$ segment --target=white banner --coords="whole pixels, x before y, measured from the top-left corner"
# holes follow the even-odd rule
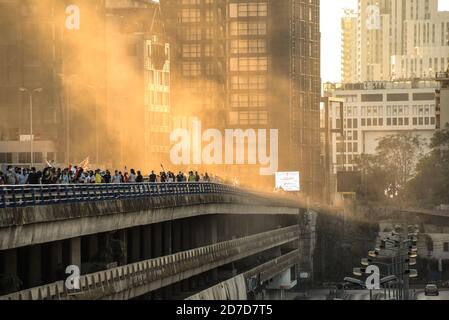
[[[277,172],[275,176],[276,176],[276,184],[275,188],[279,190],[281,190],[289,192],[298,192],[301,190],[300,185],[300,173],[298,172]]]

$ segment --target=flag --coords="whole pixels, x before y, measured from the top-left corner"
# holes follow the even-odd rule
[[[53,165],[47,160],[45,160],[48,167],[53,168]]]
[[[88,157],[78,165],[78,167],[83,169],[84,170],[88,170],[90,165],[89,161],[89,157]]]

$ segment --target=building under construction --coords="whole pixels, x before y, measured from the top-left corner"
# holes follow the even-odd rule
[[[301,171],[301,188],[308,195],[318,196],[321,192],[320,159],[320,55],[319,0],[257,0],[160,0],[172,46],[172,77],[174,85],[172,89],[172,106],[176,113],[183,112],[187,115],[200,116],[204,126],[220,129],[227,128],[256,129],[279,129],[279,171]],[[260,177],[254,165],[236,165],[222,168],[222,172],[229,176],[237,176],[260,187],[262,179],[266,188],[274,187],[274,177]]]

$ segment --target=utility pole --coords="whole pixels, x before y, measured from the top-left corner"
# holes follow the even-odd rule
[[[41,88],[36,88],[32,90],[30,90],[22,86],[19,90],[22,92],[24,92],[28,93],[29,97],[30,120],[30,163],[32,168],[34,165],[34,146],[33,117],[33,94],[36,93],[40,93],[44,90]]]

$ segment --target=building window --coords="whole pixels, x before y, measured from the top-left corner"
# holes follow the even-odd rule
[[[266,57],[255,57],[253,58],[231,58],[230,61],[230,70],[233,71],[267,71],[268,66],[268,62]]]
[[[261,112],[254,111],[250,112],[231,112],[230,115],[230,123],[232,124],[249,125],[264,125],[268,124],[268,112]],[[237,118],[238,116],[238,120],[237,122]]]
[[[4,163],[8,164],[12,163],[12,153],[0,153],[0,163]]]
[[[35,152],[34,155],[34,162],[40,164],[44,162],[43,159],[43,153],[41,152]]]
[[[231,79],[231,89],[236,90],[264,90],[267,88],[267,84],[266,77],[263,75],[256,75],[252,76],[232,76]]]
[[[267,16],[267,3],[259,2],[261,3],[231,3],[230,5],[230,9],[229,14],[231,18],[244,17],[263,17]]]
[[[214,12],[211,10],[206,10],[205,14],[205,18],[206,22],[213,22],[214,20]]]
[[[347,146],[347,152],[353,152],[353,149],[352,151],[353,144],[352,143],[348,143]]]
[[[28,153],[24,152],[19,152],[18,155],[18,161],[20,164],[24,164],[32,162],[31,161],[31,155],[28,151]]]
[[[213,46],[209,45],[205,45],[204,48],[204,55],[207,57],[212,57],[214,54],[214,50]]]
[[[348,129],[352,129],[352,119],[347,119],[347,127]]]
[[[266,96],[265,94],[232,94],[231,97],[231,107],[236,108],[263,108],[267,107],[267,103]]]
[[[449,252],[449,242],[444,242],[443,245],[443,251],[445,252]]]
[[[179,21],[182,22],[200,22],[200,10],[198,9],[182,9],[180,13]]]
[[[199,76],[201,73],[201,67],[200,63],[196,62],[184,62],[182,66],[183,68],[183,76],[189,77],[190,76]]]
[[[196,5],[200,4],[200,0],[182,0],[182,4],[185,5]]]
[[[181,37],[184,39],[182,40],[191,41],[196,41],[201,40],[201,29],[197,27],[190,27],[188,28],[183,28],[181,31]]]
[[[258,54],[262,54],[266,53],[266,41],[261,39],[255,40],[245,40],[241,39],[243,40],[232,40],[231,43],[231,49],[230,49],[232,54],[252,54],[250,53]]]
[[[230,32],[231,36],[247,36],[266,35],[267,31],[267,26],[265,22],[232,22],[230,26]]]
[[[194,44],[186,44],[182,46],[182,54],[183,58],[195,58],[200,57],[201,53],[201,49],[200,45]]]

